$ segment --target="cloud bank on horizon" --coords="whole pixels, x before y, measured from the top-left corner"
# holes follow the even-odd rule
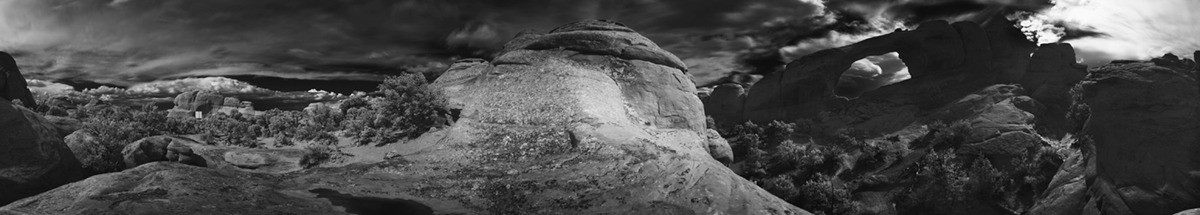
[[[80,80],[128,86],[158,80],[201,76],[258,75],[302,79],[370,80],[402,70],[443,70],[453,58],[488,57],[517,32],[530,29],[542,31],[579,19],[610,19],[629,25],[690,63],[693,71],[764,70],[820,49],[842,46],[930,19],[964,20],[996,7],[1033,11],[1068,30],[1063,40],[1074,44],[1087,60],[1144,59],[1172,51],[1200,49],[1195,11],[1199,3],[1187,0],[1163,0],[1152,3],[1115,0],[1078,1],[1060,0],[1056,7],[1047,0],[609,0],[605,1],[503,0],[206,0],[0,0],[0,50],[14,52],[28,76],[54,80]],[[891,66],[880,73],[900,73],[904,68]],[[885,64],[896,59],[873,59]],[[1097,32],[1081,36],[1071,32]]]

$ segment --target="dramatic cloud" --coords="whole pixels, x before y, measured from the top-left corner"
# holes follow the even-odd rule
[[[582,19],[611,19],[629,25],[694,66],[689,70],[699,79],[714,81],[731,72],[761,73],[775,71],[785,62],[822,49],[840,46],[929,20],[975,20],[1009,10],[1039,11],[1052,26],[1062,26],[1061,38],[1080,47],[1081,56],[1101,58],[1143,58],[1187,46],[1180,41],[1195,45],[1196,15],[1180,10],[1197,8],[1194,0],[1164,0],[1151,3],[1113,0],[1088,4],[1069,2],[1050,9],[1050,0],[587,0],[573,1],[543,0],[263,0],[0,0],[0,49],[14,53],[28,77],[55,80],[66,83],[94,82],[126,86],[158,80],[194,77],[251,75],[313,80],[379,80],[381,75],[410,71],[442,71],[454,58],[489,57],[507,40],[523,30],[545,31],[561,24]],[[883,73],[898,73],[905,68],[883,68]]]
[[[582,19],[609,19],[621,21],[653,37],[672,38],[684,32],[707,32],[756,26],[766,22],[808,17],[825,10],[818,0],[766,0],[744,1],[707,0],[696,1],[664,0],[559,1],[550,0],[516,1],[467,0],[305,0],[212,0],[200,1],[178,0],[0,0],[0,49],[21,53],[19,60],[31,76],[52,79],[85,79],[103,83],[126,85],[166,78],[207,75],[265,75],[281,77],[317,79],[336,77],[361,80],[378,79],[377,74],[393,73],[400,69],[439,70],[455,57],[486,57],[519,31],[530,29],[544,31],[561,24]]]
[[[1200,50],[1200,9],[1200,1],[1190,0],[1166,0],[1144,1],[1109,0],[1059,0],[1057,6],[1041,13],[1048,21],[1056,23],[1067,28],[1067,38],[1064,42],[1071,43],[1077,50],[1084,63],[1092,65],[1102,64],[1112,60],[1128,59],[1133,60],[1144,60],[1162,55],[1169,52],[1177,55],[1190,57],[1195,50]],[[1080,33],[1084,35],[1071,36],[1071,33]]]

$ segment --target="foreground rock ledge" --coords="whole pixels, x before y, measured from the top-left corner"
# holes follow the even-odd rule
[[[1094,69],[1085,81],[1076,86],[1077,93],[1072,115],[1081,127],[1078,149],[1056,174],[1047,192],[1028,214],[1170,214],[1200,206],[1200,143],[1200,87],[1188,70],[1172,69],[1166,65],[1137,62],[1112,64]]]
[[[454,65],[433,86],[448,97],[453,108],[461,110],[461,117],[452,127],[427,134],[405,145],[407,149],[400,158],[381,163],[312,170],[276,175],[223,170],[159,162],[120,172],[98,176],[2,207],[0,213],[24,214],[163,213],[324,214],[390,212],[409,212],[413,214],[810,214],[773,196],[729,170],[711,156],[702,105],[694,94],[695,88],[676,57],[658,48],[654,43],[620,24],[601,21],[587,21],[566,25],[544,35],[522,35],[506,45],[506,51],[490,63],[471,59]]]

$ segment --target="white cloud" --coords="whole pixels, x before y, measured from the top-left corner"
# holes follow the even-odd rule
[[[1074,46],[1084,59],[1085,63],[1093,65],[1116,59],[1127,59],[1142,60],[1163,55],[1167,52],[1190,57],[1194,51],[1200,50],[1200,12],[1200,1],[1192,0],[1164,0],[1142,1],[1118,0],[1059,0],[1057,6],[1043,13],[1050,19],[1062,22],[1068,26],[1081,26],[1107,35],[1105,36],[1075,39],[1066,41]]]
[[[207,77],[205,78],[189,78],[165,81],[158,81],[134,85],[127,89],[126,92],[137,94],[178,94],[184,92],[196,90],[211,90],[223,94],[247,94],[264,93],[262,94],[276,93],[274,91],[258,87],[245,82],[222,77]]]

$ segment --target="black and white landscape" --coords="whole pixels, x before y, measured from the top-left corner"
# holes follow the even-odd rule
[[[356,0],[0,0],[0,210],[0,214],[855,214],[1200,214],[1200,12],[1200,1],[1186,0],[614,0],[610,1]]]

